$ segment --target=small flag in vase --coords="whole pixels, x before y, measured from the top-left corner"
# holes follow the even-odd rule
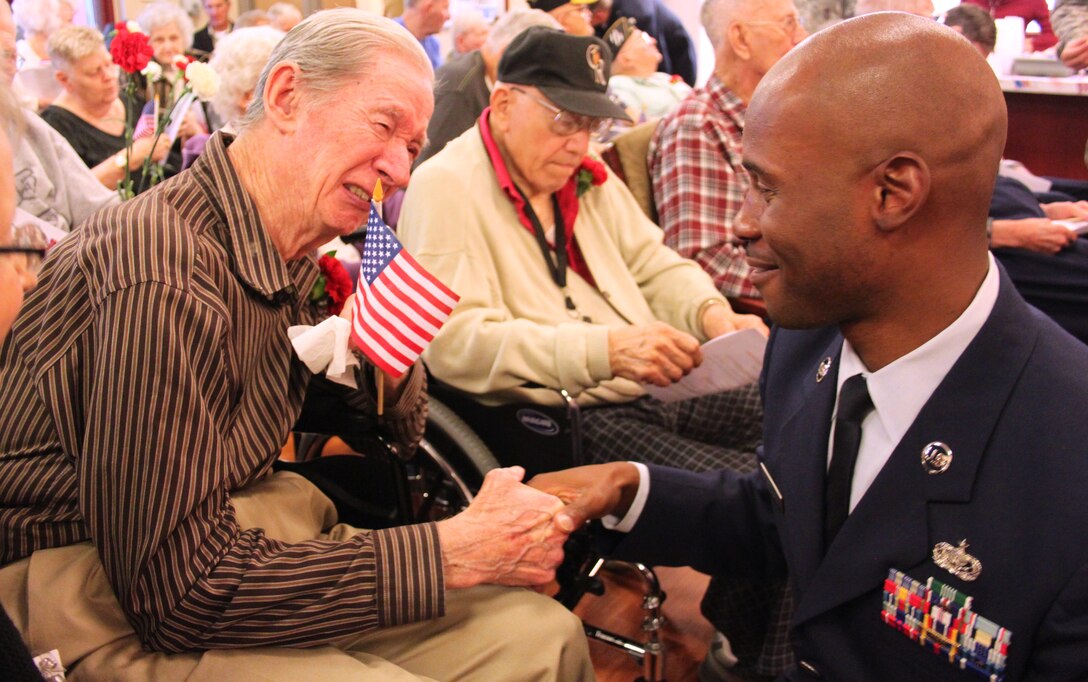
[[[375,366],[395,378],[401,376],[415,361],[438,332],[459,300],[459,296],[428,272],[406,251],[388,226],[384,224],[372,201],[364,244],[351,331],[354,342]]]

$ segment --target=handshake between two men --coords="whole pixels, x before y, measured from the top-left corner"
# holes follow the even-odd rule
[[[589,520],[612,514],[622,516],[630,506],[638,487],[638,470],[627,462],[585,466],[536,476],[527,485],[521,484],[525,471],[519,466],[489,471],[479,492],[468,508],[458,515],[437,523],[443,559],[444,580],[447,589],[467,588],[482,584],[536,587],[547,585],[554,579],[556,569],[563,560],[563,545],[569,535]]]

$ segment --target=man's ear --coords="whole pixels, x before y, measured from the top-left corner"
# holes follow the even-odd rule
[[[490,119],[490,123],[493,128],[497,128],[501,130],[505,130],[505,126],[511,115],[511,110],[513,106],[513,92],[508,88],[502,87],[498,87],[493,90],[489,103],[491,110]]]
[[[60,84],[63,88],[67,90],[69,85],[69,78],[68,74],[61,70],[56,70],[54,73],[55,78]]]
[[[874,183],[871,215],[878,228],[883,231],[891,231],[903,225],[915,215],[926,203],[931,186],[931,174],[925,161],[916,154],[909,152],[901,152],[887,159],[874,168],[871,176]]]
[[[266,81],[264,92],[264,102],[265,116],[276,129],[284,133],[294,132],[298,126],[302,104],[302,94],[299,81],[300,69],[294,62],[284,61],[274,66]]]
[[[731,22],[728,26],[726,32],[726,39],[734,54],[741,60],[747,60],[751,58],[752,52],[751,46],[748,39],[748,34],[745,30],[744,26],[739,22]]]

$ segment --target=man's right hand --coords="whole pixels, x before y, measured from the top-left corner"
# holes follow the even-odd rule
[[[618,328],[609,330],[609,355],[610,365],[614,376],[627,378],[640,383],[650,383],[660,386],[667,386],[679,380],[703,361],[699,342],[693,337],[663,322],[658,321],[646,325]]]
[[[1061,60],[1068,66],[1074,69],[1078,69],[1088,68],[1088,37],[1081,37],[1067,42],[1061,54]]]
[[[554,579],[555,569],[562,561],[564,541],[577,526],[568,516],[560,514],[564,507],[558,498],[521,484],[525,471],[519,466],[488,471],[480,490],[471,503],[462,513],[437,523],[443,563],[444,579],[447,589],[465,588],[481,584],[497,584],[515,586],[531,586],[546,585]]]
[[[1014,220],[994,220],[992,227],[991,247],[1004,247],[1019,248],[1052,255],[1075,242],[1078,237],[1073,231],[1062,225],[1053,223],[1049,218],[1029,218]]]
[[[598,519],[608,515],[615,515],[621,518],[628,512],[637,492],[640,482],[638,469],[629,462],[612,462],[604,464],[583,466],[565,470],[540,474],[529,481],[529,485],[557,497],[567,504],[563,512],[577,527],[588,521]]]

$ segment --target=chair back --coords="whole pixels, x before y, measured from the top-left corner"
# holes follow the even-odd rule
[[[637,125],[614,138],[611,146],[602,152],[602,157],[612,170],[627,186],[643,211],[655,223],[659,222],[654,200],[647,159],[651,139],[659,121],[655,119]]]

